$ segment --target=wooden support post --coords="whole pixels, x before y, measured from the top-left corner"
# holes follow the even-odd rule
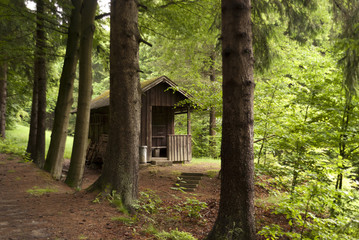
[[[187,108],[187,135],[191,135],[191,113],[189,105]]]

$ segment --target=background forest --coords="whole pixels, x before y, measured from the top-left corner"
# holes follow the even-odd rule
[[[359,103],[357,95],[357,83],[359,74],[359,2],[352,0],[338,1],[332,0],[302,1],[298,0],[282,1],[253,0],[252,14],[255,64],[254,143],[256,175],[268,176],[274,213],[285,215],[291,225],[289,230],[282,229],[279,225],[269,225],[260,230],[260,234],[269,239],[285,236],[295,239],[359,239],[359,195],[357,191],[359,178]],[[167,76],[192,95],[196,104],[192,117],[193,156],[197,158],[211,158],[220,159],[221,127],[222,120],[220,0],[181,1],[144,0],[140,2],[147,8],[140,8],[139,23],[141,37],[148,43],[140,45],[140,77],[142,81],[163,75]],[[33,78],[35,18],[35,11],[30,9],[27,1],[0,0],[0,84],[6,83],[8,87],[0,87],[0,100],[5,94],[6,112],[0,107],[2,124],[6,122],[7,138],[3,130],[2,151],[24,152],[27,143],[20,136],[30,124]],[[61,1],[45,1],[48,9],[44,14],[46,38],[47,84],[46,128],[51,131],[66,46],[70,7]],[[92,68],[93,72],[92,97],[96,97],[109,88],[109,18],[104,17],[109,3],[101,3],[97,12],[96,29],[94,35]],[[176,133],[186,133],[186,120],[178,115]],[[76,116],[70,116],[69,136],[73,135]],[[76,108],[78,84],[75,79],[73,108]],[[267,204],[258,199],[256,205]],[[69,159],[70,152],[64,156]]]

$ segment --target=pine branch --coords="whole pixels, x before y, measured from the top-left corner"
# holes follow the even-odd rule
[[[95,16],[95,20],[99,20],[108,16],[110,16],[110,13],[105,13]]]
[[[272,135],[270,135],[266,137],[259,139],[253,142],[254,143],[255,143],[266,140],[277,136],[274,134]]]
[[[139,43],[143,43],[151,47],[153,46],[153,45],[145,40],[141,37],[139,39]]]

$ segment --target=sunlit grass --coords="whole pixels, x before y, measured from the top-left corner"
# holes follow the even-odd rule
[[[16,125],[13,129],[9,130],[8,129],[6,133],[7,135],[7,139],[17,146],[24,149],[25,150],[27,146],[27,144],[29,133],[29,127],[20,125]],[[64,156],[64,158],[71,158],[71,154],[73,142],[73,137],[69,136],[67,138]],[[51,135],[51,131],[46,131],[46,154],[48,149],[50,143]]]
[[[219,159],[210,158],[206,157],[208,158],[192,158],[192,162],[191,160],[190,164],[200,164],[207,163],[214,164],[218,164],[219,167],[221,163],[221,160]]]
[[[26,192],[32,195],[36,196],[40,196],[44,194],[57,192],[58,191],[57,189],[48,187],[44,188],[39,188],[38,186],[34,186],[33,188],[27,190]]]

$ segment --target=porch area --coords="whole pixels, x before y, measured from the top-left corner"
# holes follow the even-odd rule
[[[181,162],[188,162],[192,160],[191,135],[178,135],[171,134],[167,135],[167,144],[164,146],[153,146],[152,149],[152,157],[148,160],[154,163],[162,161]]]

